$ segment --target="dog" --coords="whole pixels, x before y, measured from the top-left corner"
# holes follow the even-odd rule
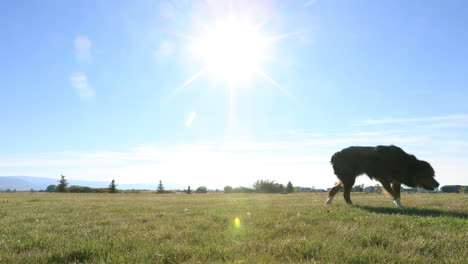
[[[352,146],[335,153],[331,158],[331,162],[335,174],[340,181],[335,186],[330,189],[326,203],[331,204],[334,196],[342,187],[344,190],[344,198],[347,204],[352,204],[350,197],[350,192],[358,175],[365,174],[371,178],[380,181],[384,189],[393,199],[396,206],[403,207],[400,196],[400,192],[401,184],[413,187],[421,187],[430,190],[438,187],[439,183],[434,179],[435,173],[431,165],[425,161],[419,160],[413,155],[408,154],[400,148],[391,144],[390,146],[378,146],[374,147]]]

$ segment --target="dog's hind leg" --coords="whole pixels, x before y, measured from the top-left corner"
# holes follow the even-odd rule
[[[399,207],[402,208],[403,206],[401,202],[401,198],[400,194],[401,184],[399,184],[393,183],[391,186],[395,196],[394,197],[394,204]]]
[[[350,194],[353,186],[353,184],[344,184],[344,198],[347,204],[352,204],[352,202],[350,198]]]
[[[398,196],[397,194],[392,188],[392,187],[389,182],[385,181],[381,181],[383,187],[386,193],[390,195],[393,199],[395,204],[399,207],[403,207],[402,206],[399,196],[399,192],[398,191]],[[397,189],[399,190],[399,188]]]
[[[335,194],[341,189],[342,185],[341,181],[340,181],[336,183],[335,186],[330,189],[328,193],[328,197],[326,201],[326,204],[332,204],[333,199]]]
[[[355,176],[349,176],[347,177],[346,177],[342,180],[344,189],[344,198],[347,204],[352,204],[352,202],[350,198],[350,194],[353,186],[355,182]]]

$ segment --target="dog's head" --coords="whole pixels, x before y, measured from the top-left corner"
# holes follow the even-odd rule
[[[412,177],[412,181],[415,186],[424,188],[429,190],[433,190],[439,186],[439,183],[434,179],[435,175],[434,169],[432,167],[429,163],[425,161],[417,160],[412,164],[411,169],[412,173],[411,173],[410,177]]]

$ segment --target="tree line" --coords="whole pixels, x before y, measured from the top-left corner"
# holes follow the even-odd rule
[[[63,192],[80,193],[116,193],[118,192],[117,187],[115,180],[112,180],[108,187],[109,188],[95,188],[84,186],[68,186],[69,184],[64,175],[61,175],[61,177],[57,185],[50,185],[46,188],[45,192],[60,192],[65,193]]]
[[[224,186],[224,193],[290,193],[294,192],[294,188],[291,182],[289,181],[286,186],[269,180],[258,180],[253,184],[253,188],[243,187],[238,187],[234,188],[230,186]],[[107,188],[95,188],[84,186],[68,186],[69,184],[64,175],[62,175],[57,185],[50,185],[46,188],[45,192],[56,192],[87,193],[118,193],[117,185],[113,179]],[[208,188],[204,186],[200,186],[193,191],[190,186],[183,190],[170,191],[166,190],[161,180],[160,181],[156,188],[156,193],[161,194],[165,194],[177,192],[183,192],[188,194],[197,193],[208,193]],[[221,190],[214,190],[214,192],[221,192]]]
[[[236,193],[290,193],[298,191],[290,181],[285,185],[276,182],[271,180],[257,180],[252,186],[252,188],[240,186],[240,187],[225,186],[223,190],[212,190],[213,192]],[[83,193],[115,193],[119,192],[115,180],[112,180],[107,188],[93,188],[85,186],[68,186],[69,184],[64,175],[62,175],[57,185],[50,185],[46,188],[45,192],[60,192]],[[196,193],[208,193],[209,190],[204,186],[199,187],[193,191],[189,185],[187,189],[181,190],[166,190],[161,180],[160,181],[156,188],[156,193],[160,194],[179,193],[181,192],[189,194]],[[468,186],[456,185],[447,185],[440,188],[440,192],[455,193],[464,193],[468,191]],[[365,192],[364,184],[353,186],[352,192]]]

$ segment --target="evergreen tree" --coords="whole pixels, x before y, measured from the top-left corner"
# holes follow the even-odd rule
[[[68,181],[66,180],[64,175],[61,175],[61,180],[60,178],[59,183],[56,187],[56,192],[67,192]]]
[[[225,186],[224,189],[224,193],[232,193],[233,189],[231,186]]]
[[[46,189],[45,191],[48,192],[55,192],[56,190],[56,185],[49,185]]]
[[[160,179],[157,189],[157,193],[165,193],[165,190],[161,180]]]
[[[352,188],[352,192],[364,192],[365,188],[364,189],[364,184],[360,184],[362,185],[356,185],[353,187]]]
[[[279,184],[278,188],[278,192],[281,193],[286,193],[285,190],[284,185],[283,184]]]
[[[292,181],[289,181],[286,188],[288,193],[292,193],[294,190],[294,188],[291,182]]]
[[[266,180],[257,180],[253,185],[255,192],[262,193],[283,193],[285,190],[284,185],[274,182],[276,181]]]
[[[466,193],[467,191],[467,190],[466,186],[461,186],[459,189],[459,193]]]
[[[111,183],[108,188],[108,192],[111,193],[117,193],[116,185],[117,186],[115,183],[115,182],[114,178],[111,182]]]
[[[188,189],[186,191],[187,194],[191,194],[192,193],[192,189],[191,191],[190,186],[188,186]]]
[[[195,191],[195,193],[206,193],[208,192],[207,187],[203,186],[198,187]]]

